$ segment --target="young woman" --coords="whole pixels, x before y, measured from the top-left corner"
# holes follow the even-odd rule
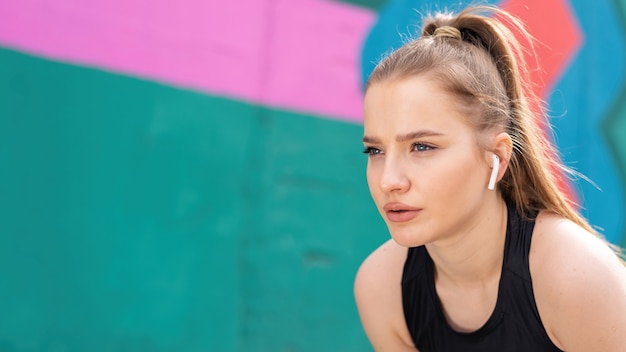
[[[626,269],[619,257],[576,211],[559,188],[551,170],[560,165],[550,144],[546,141],[529,106],[520,46],[502,21],[506,20],[525,36],[529,35],[515,18],[493,7],[474,7],[455,15],[441,14],[425,21],[421,38],[408,43],[382,61],[371,74],[365,90],[363,143],[368,157],[367,177],[371,194],[393,238],[372,253],[360,267],[355,283],[355,296],[363,325],[375,351],[626,351]]]

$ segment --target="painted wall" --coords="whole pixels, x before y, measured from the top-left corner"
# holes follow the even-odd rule
[[[352,279],[361,259],[389,236],[368,195],[364,174],[365,158],[360,154],[362,83],[380,54],[399,44],[399,33],[409,33],[419,19],[411,9],[428,10],[436,7],[426,1],[392,0],[332,1],[328,0],[134,1],[21,0],[0,2],[0,296],[0,351],[361,351],[370,349],[360,326],[352,296]],[[572,186],[585,207],[584,212],[614,243],[626,244],[623,219],[626,176],[626,0],[517,1],[511,0],[499,4],[524,18],[537,38],[551,48],[538,47],[543,73],[535,77],[552,110],[557,142],[566,162],[592,179],[601,190],[582,180]]]

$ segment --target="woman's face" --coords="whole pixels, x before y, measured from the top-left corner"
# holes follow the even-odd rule
[[[476,141],[476,133],[458,108],[459,101],[425,76],[418,76],[405,79],[377,83],[369,87],[365,95],[364,112],[364,145],[368,153],[367,178],[370,191],[378,209],[386,222],[394,240],[403,246],[416,246],[451,238],[472,227],[475,223],[488,191],[487,186],[491,170],[489,163],[490,153],[480,150]]]

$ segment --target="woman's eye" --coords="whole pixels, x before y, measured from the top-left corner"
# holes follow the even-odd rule
[[[416,143],[412,145],[412,151],[422,152],[427,151],[433,149],[433,147],[429,145],[421,143]]]
[[[382,154],[382,151],[379,149],[371,147],[366,147],[363,152],[365,154],[367,154],[371,156],[378,155]]]

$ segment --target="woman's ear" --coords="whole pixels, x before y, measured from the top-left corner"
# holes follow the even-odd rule
[[[492,144],[493,148],[493,152],[499,159],[499,169],[496,176],[496,181],[499,181],[504,175],[508,167],[512,152],[513,145],[512,140],[509,134],[505,132],[501,132],[495,136]],[[492,159],[489,159],[491,164]]]

